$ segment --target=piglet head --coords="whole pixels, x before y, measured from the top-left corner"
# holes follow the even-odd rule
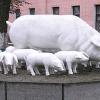
[[[61,71],[65,71],[66,70],[64,65],[63,61],[62,61],[58,59],[53,61],[54,67],[55,69]]]
[[[80,52],[80,53],[75,55],[75,58],[77,62],[84,62],[89,60],[89,56],[85,53],[84,52]]]

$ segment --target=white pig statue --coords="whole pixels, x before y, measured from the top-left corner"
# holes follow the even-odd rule
[[[44,65],[46,74],[46,76],[50,75],[49,70],[49,68],[52,68],[56,70],[65,71],[65,68],[63,63],[59,58],[58,60],[58,56],[57,58],[54,54],[50,53],[32,53],[28,55],[27,55],[26,59],[25,59],[27,67],[27,71],[28,69],[30,71],[32,76],[35,76],[35,72],[37,72],[39,74],[38,70],[36,66],[38,64],[39,64],[42,65],[40,64]]]
[[[17,74],[16,69],[18,64],[18,60],[16,56],[17,55],[12,54],[14,53],[7,52],[5,51],[2,56],[1,58],[2,64],[3,62],[4,74],[8,74],[9,69],[11,69],[13,73],[13,74]]]
[[[68,70],[69,75],[70,74],[77,73],[77,69],[76,71],[77,65],[79,63],[84,63],[88,62],[89,58],[89,57],[86,53],[77,51],[60,51],[54,54],[61,60],[65,62],[67,66],[66,67]]]
[[[18,18],[12,23],[11,23],[8,21],[5,22],[9,25],[8,26],[9,30],[8,31],[10,39],[16,48],[38,48],[42,50],[51,49],[65,50],[76,51],[82,50],[88,54],[90,58],[97,60],[100,60],[100,33],[90,26],[84,21],[78,17],[77,17],[73,15],[25,15]]]

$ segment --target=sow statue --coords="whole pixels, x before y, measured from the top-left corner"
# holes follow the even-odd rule
[[[95,59],[100,60],[100,33],[86,23],[86,22],[79,18],[75,16],[71,15],[24,15],[15,20],[13,23],[8,22],[10,21],[5,22],[8,24],[9,31],[8,29],[9,36],[12,42],[16,48],[38,48],[42,50],[51,49],[55,49],[73,51],[78,51],[82,50],[87,53],[90,57],[91,58]]]

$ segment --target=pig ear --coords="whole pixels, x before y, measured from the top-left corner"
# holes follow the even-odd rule
[[[88,58],[90,57],[86,54],[88,53],[86,53],[82,50],[79,50]]]
[[[96,35],[92,37],[94,38],[91,39],[91,44],[92,42],[95,46],[100,47],[100,35]]]

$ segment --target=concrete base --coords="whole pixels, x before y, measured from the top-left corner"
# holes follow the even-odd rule
[[[40,84],[26,83],[8,83],[7,86],[7,100],[62,100],[62,89],[61,85],[53,84]]]
[[[0,100],[5,100],[6,98],[5,94],[6,95],[5,91],[6,93],[5,88],[5,83],[1,82],[0,83]]]
[[[65,85],[64,88],[64,100],[100,100],[100,83],[95,83],[93,84],[79,84]]]
[[[22,72],[18,72],[18,75],[11,75],[11,73],[7,76],[0,73],[0,100],[100,100],[100,73],[99,71],[97,72],[83,73],[75,75],[70,76],[68,75],[61,75],[47,76],[41,75],[43,76],[34,76],[34,77],[29,74],[25,71],[20,71]]]

